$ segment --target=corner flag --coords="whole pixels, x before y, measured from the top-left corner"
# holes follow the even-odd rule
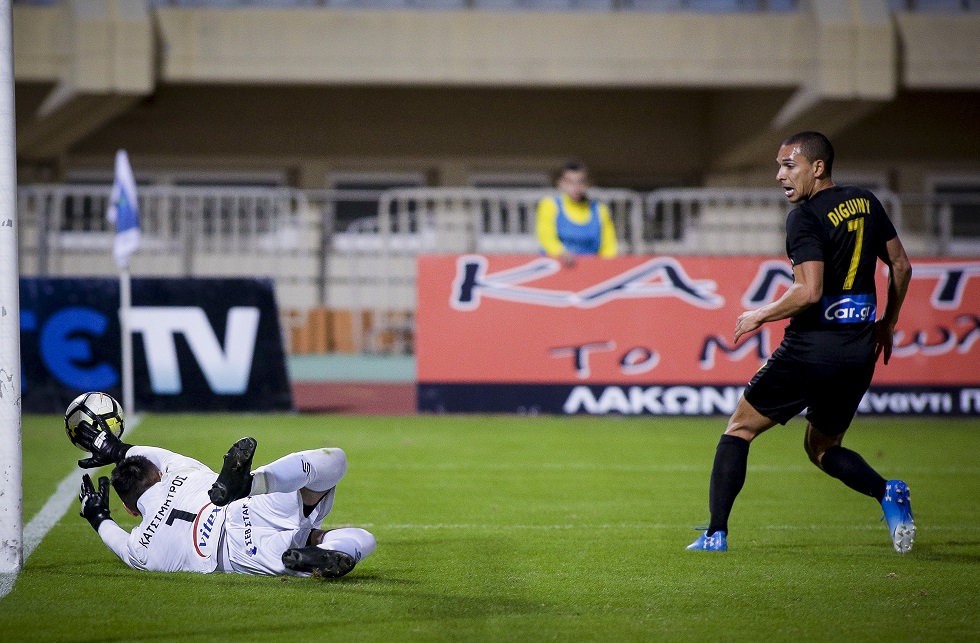
[[[125,414],[131,418],[134,414],[134,386],[132,344],[132,336],[130,324],[131,290],[129,267],[130,256],[140,247],[139,214],[135,179],[125,150],[117,150],[115,162],[115,175],[107,215],[108,220],[115,224],[116,230],[113,255],[120,270],[120,296],[121,362],[123,409]]]
[[[114,245],[114,256],[118,267],[124,269],[128,267],[130,257],[140,246],[139,214],[135,179],[125,150],[117,150],[115,162],[115,174],[107,216],[108,220],[116,226],[116,233]]]

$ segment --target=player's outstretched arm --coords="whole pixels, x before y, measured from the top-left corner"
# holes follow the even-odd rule
[[[99,479],[99,488],[95,488],[89,475],[85,473],[82,477],[79,499],[81,506],[80,515],[89,521],[93,528],[98,532],[100,525],[105,521],[111,519],[109,507],[109,479],[104,476]]]
[[[120,462],[124,458],[131,445],[123,442],[112,433],[88,422],[80,422],[74,432],[74,441],[80,447],[91,452],[91,457],[79,460],[78,465],[82,468],[93,468]]]
[[[88,520],[106,545],[123,561],[127,561],[126,553],[127,549],[128,533],[116,524],[111,517],[109,507],[109,479],[103,476],[99,480],[98,490],[95,488],[89,475],[83,474],[79,497],[81,505],[80,515]]]

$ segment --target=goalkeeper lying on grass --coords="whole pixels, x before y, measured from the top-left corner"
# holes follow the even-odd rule
[[[65,425],[72,442],[93,455],[78,462],[85,469],[115,463],[110,481],[129,514],[143,519],[129,534],[110,518],[108,490],[110,478],[102,477],[96,490],[88,474],[83,475],[80,496],[82,517],[87,519],[108,547],[131,568],[155,571],[231,572],[248,574],[340,577],[351,571],[356,563],[373,552],[377,544],[372,534],[360,528],[319,529],[333,505],[336,489],[347,468],[345,452],[335,447],[293,453],[250,471],[257,440],[247,437],[236,442],[225,456],[220,475],[196,460],[161,448],[129,445],[104,428],[97,416],[69,406]]]

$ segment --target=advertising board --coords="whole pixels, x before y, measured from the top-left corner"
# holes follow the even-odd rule
[[[134,335],[133,347],[136,408],[141,411],[258,411],[291,410],[292,402],[272,281],[268,279],[191,279],[133,278],[131,324]],[[25,412],[62,413],[72,399],[81,392],[99,390],[121,399],[121,354],[118,280],[109,278],[21,278],[20,285],[21,348],[23,380],[22,406]]]
[[[417,361],[419,410],[437,412],[609,413],[691,415],[731,413],[743,387],[779,345],[787,321],[767,324],[735,345],[732,340],[737,315],[777,299],[792,283],[792,271],[787,259],[774,257],[635,256],[612,259],[581,257],[573,268],[563,268],[555,258],[509,255],[442,255],[420,257],[418,264]],[[915,259],[911,286],[898,325],[893,356],[888,366],[880,365],[859,412],[874,414],[978,415],[980,407],[980,260]],[[882,266],[878,278],[879,305],[883,305],[888,272]]]

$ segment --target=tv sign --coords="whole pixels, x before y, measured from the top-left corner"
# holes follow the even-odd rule
[[[292,403],[272,282],[264,279],[134,279],[130,322],[134,338],[134,366],[136,405],[139,410],[172,411],[222,410],[264,411],[292,409]],[[22,401],[24,411],[60,413],[79,392],[95,389],[121,396],[119,298],[117,279],[68,279],[26,278],[21,280],[21,349],[24,375]]]

